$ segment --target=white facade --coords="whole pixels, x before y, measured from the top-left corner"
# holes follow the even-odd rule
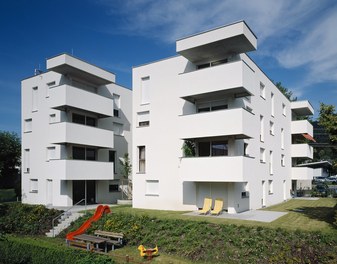
[[[119,158],[127,153],[131,154],[131,135],[132,111],[131,106],[132,98],[131,91],[116,84],[114,74],[66,54],[62,54],[47,60],[47,66],[48,72],[40,74],[22,81],[22,159],[23,163],[22,178],[22,199],[24,203],[39,204],[58,206],[70,206],[87,196],[87,203],[114,203],[121,195],[118,188],[120,176]]]
[[[298,158],[312,158],[312,148],[305,144],[296,145],[295,137],[312,136],[312,126],[307,120],[297,121],[298,116],[314,114],[312,108],[307,101],[292,103],[286,98],[260,69],[245,53],[256,49],[256,38],[245,22],[239,22],[182,39],[177,41],[177,52],[181,55],[133,68],[133,147],[133,207],[140,208],[175,210],[194,210],[201,207],[205,197],[224,199],[224,208],[230,213],[236,213],[279,203],[291,197],[292,181],[312,179],[312,171],[308,168],[300,171],[292,169]],[[183,145],[185,140],[195,145],[196,154],[191,157],[184,156]]]

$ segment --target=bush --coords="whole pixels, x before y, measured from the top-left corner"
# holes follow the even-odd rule
[[[57,245],[54,243],[49,243],[45,240],[36,238],[18,237],[7,236],[4,240],[0,240],[0,263],[4,263],[19,264],[23,263],[28,264],[43,264],[47,263],[52,264],[98,264],[115,263],[112,259],[106,256],[75,249],[65,248],[65,246]]]
[[[5,204],[0,204],[0,232],[4,233],[13,234],[36,235],[43,234],[48,231],[52,228],[52,219],[61,213],[60,211],[53,209],[48,209],[42,205],[30,205],[18,203],[7,203]]]

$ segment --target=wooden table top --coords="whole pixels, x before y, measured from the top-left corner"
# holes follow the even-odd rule
[[[107,241],[108,240],[100,237],[84,234],[82,234],[80,235],[74,236],[74,239],[84,241],[86,242],[97,243],[99,244]]]

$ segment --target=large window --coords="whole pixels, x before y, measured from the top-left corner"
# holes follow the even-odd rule
[[[197,111],[198,113],[205,112],[221,110],[228,109],[228,104],[226,100],[219,100],[217,101],[211,101],[199,103],[196,103]]]
[[[198,145],[198,156],[202,157],[217,156],[228,156],[228,142],[226,141],[212,141],[210,142],[199,142]]]
[[[83,115],[74,113],[72,115],[72,122],[74,123],[81,124],[89,126],[91,126],[95,127],[96,125],[96,119],[93,117]]]
[[[72,148],[73,154],[73,159],[76,160],[96,160],[96,149],[92,148],[78,147],[74,147]]]
[[[139,173],[145,173],[146,159],[145,150],[145,146],[139,146],[138,148],[139,164]]]

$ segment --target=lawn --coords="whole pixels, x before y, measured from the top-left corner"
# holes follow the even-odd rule
[[[333,232],[337,234],[337,229],[332,225],[334,213],[334,207],[337,203],[337,198],[321,198],[317,200],[306,200],[294,199],[274,206],[262,209],[265,210],[283,212],[287,212],[288,214],[283,216],[276,220],[270,223],[266,223],[254,221],[232,219],[228,219],[212,217],[208,217],[188,216],[183,214],[187,212],[175,211],[152,210],[144,209],[136,209],[129,206],[120,206],[111,208],[113,212],[123,212],[135,215],[147,215],[151,217],[155,217],[161,219],[181,219],[197,221],[205,221],[218,224],[231,224],[249,226],[259,226],[275,228],[284,228],[290,230],[296,230],[296,229],[308,231]]]

